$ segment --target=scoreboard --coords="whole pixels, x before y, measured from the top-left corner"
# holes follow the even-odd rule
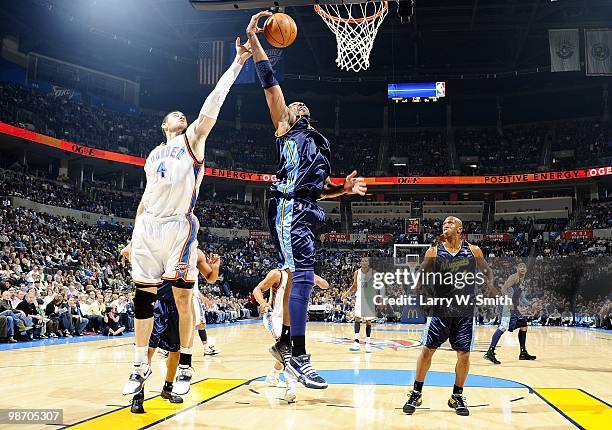
[[[441,98],[445,97],[446,91],[445,82],[424,82],[420,83],[398,83],[388,84],[388,100],[399,103],[416,102],[432,102],[437,101]]]

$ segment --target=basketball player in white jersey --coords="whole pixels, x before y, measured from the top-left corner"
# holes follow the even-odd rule
[[[179,367],[174,392],[178,395],[184,395],[189,391],[192,374],[191,359],[194,325],[192,304],[193,284],[197,277],[197,233],[200,225],[193,212],[204,170],[205,142],[217,119],[221,107],[244,62],[252,55],[249,44],[241,45],[238,37],[236,43],[236,56],[232,64],[219,80],[216,86],[206,99],[197,119],[188,126],[185,115],[177,111],[170,112],[163,120],[161,127],[166,137],[166,142],[153,149],[147,158],[144,169],[147,177],[147,184],[136,214],[131,244],[132,278],[137,289],[134,298],[135,316],[135,353],[133,371],[123,390],[123,395],[131,395],[141,391],[144,382],[152,373],[147,361],[147,347],[153,324],[153,311],[157,288],[165,280],[174,282],[172,289],[179,315],[180,345]]]
[[[290,273],[283,270],[273,269],[266,276],[253,290],[253,295],[259,304],[263,319],[264,326],[271,334],[276,341],[290,342],[289,330],[290,320],[288,305],[291,287],[290,278]],[[273,346],[270,351],[276,360],[273,367],[266,377],[265,381],[268,385],[281,387],[279,377],[291,355],[290,349],[282,350],[277,349]],[[296,381],[285,373],[286,388],[284,400],[291,404],[296,398]],[[315,274],[315,285],[322,289],[329,289],[329,283],[319,276]],[[264,299],[263,292],[270,290],[269,300]],[[285,356],[281,355],[281,351],[286,351]]]
[[[350,347],[350,351],[360,352],[360,335],[361,321],[366,322],[366,334],[365,353],[371,353],[371,337],[372,323],[376,317],[374,301],[374,295],[380,294],[379,290],[375,290],[373,286],[374,270],[369,265],[369,257],[363,257],[360,262],[360,268],[354,272],[352,287],[341,295],[343,301],[350,295],[356,294],[356,298],[354,314],[355,318],[354,326],[355,334],[354,344]]]

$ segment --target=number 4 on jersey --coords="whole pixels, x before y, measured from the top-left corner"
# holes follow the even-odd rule
[[[160,174],[163,179],[165,176],[166,169],[165,166],[165,161],[162,161],[158,166],[156,173]]]

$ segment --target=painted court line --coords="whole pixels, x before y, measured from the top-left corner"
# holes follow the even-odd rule
[[[221,379],[211,378],[192,384],[189,393],[183,397],[185,402],[181,404],[173,404],[157,396],[144,401],[145,414],[131,414],[129,405],[76,423],[63,428],[83,430],[111,430],[115,429],[132,430],[147,428],[187,411],[230,391],[248,382],[244,379]]]
[[[612,407],[594,396],[579,389],[567,388],[538,388],[533,390],[549,404],[576,425],[577,427],[590,430],[609,429],[612,421]]]

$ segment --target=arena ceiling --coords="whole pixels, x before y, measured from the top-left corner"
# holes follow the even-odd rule
[[[395,1],[390,4],[391,11],[382,26],[374,46],[371,69],[358,75],[338,70],[334,63],[336,45],[333,35],[310,7],[288,7],[285,11],[295,18],[299,28],[298,40],[286,53],[286,73],[328,77],[357,78],[368,80],[399,79],[403,77],[441,79],[463,78],[546,70],[549,64],[548,28],[594,28],[609,27],[612,22],[612,0],[416,0],[414,14],[409,23],[401,23],[397,15]],[[146,78],[164,68],[187,69],[197,63],[198,41],[229,40],[243,32],[253,10],[205,11],[193,9],[188,0],[46,0],[23,0],[4,5],[1,10],[3,35],[19,35],[23,50],[43,53],[130,78]]]

